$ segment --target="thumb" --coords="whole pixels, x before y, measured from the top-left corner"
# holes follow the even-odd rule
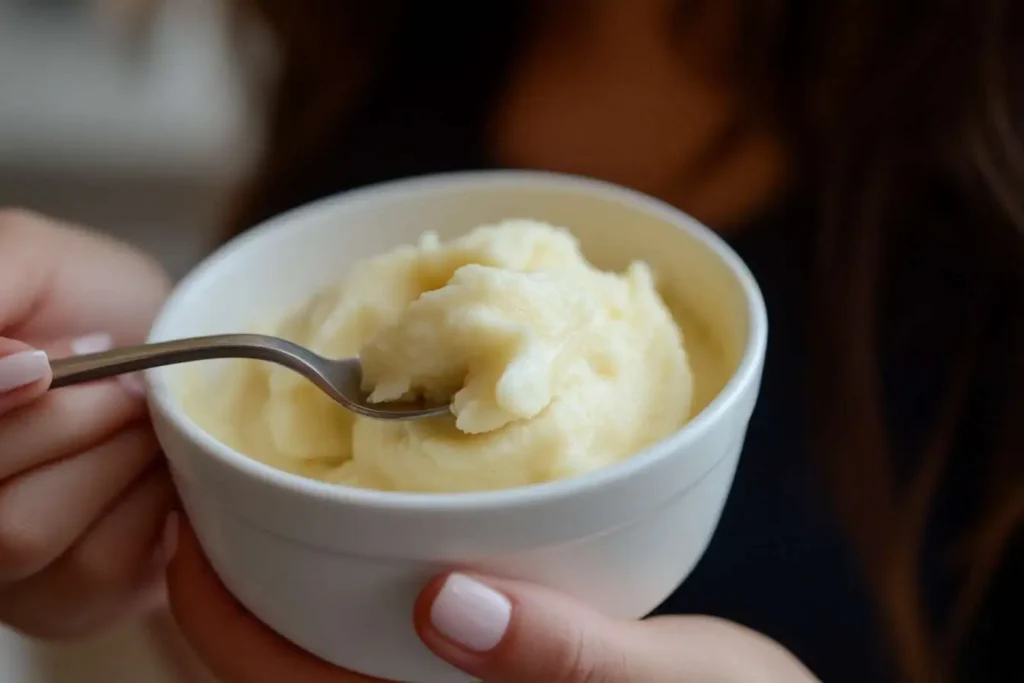
[[[519,582],[455,573],[435,579],[421,593],[414,618],[419,637],[437,655],[462,670],[489,683],[620,683],[624,681],[670,681],[674,683],[748,683],[817,683],[817,678],[788,651],[773,640],[730,621],[698,616],[653,618],[643,621],[618,621],[547,589]]]
[[[491,683],[531,683],[539,681],[566,683],[597,683],[630,680],[667,680],[669,656],[659,655],[646,637],[649,624],[614,620],[568,598],[540,587],[507,580],[453,573],[436,579],[423,590],[416,608],[415,621],[418,635],[435,654],[464,671]]]
[[[17,341],[0,337],[0,416],[5,414],[33,400],[46,391],[52,376],[49,362],[46,352]]]

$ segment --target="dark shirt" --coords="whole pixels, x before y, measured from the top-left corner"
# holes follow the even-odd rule
[[[806,454],[807,428],[805,422],[806,300],[809,289],[809,260],[805,243],[780,238],[775,222],[746,231],[730,240],[760,283],[768,311],[770,333],[761,393],[750,423],[745,446],[730,494],[717,531],[706,553],[687,581],[658,609],[658,613],[697,613],[724,617],[762,632],[786,646],[826,683],[884,681],[883,643],[868,589],[818,475]]]
[[[702,613],[727,618],[764,633],[787,647],[826,683],[899,680],[878,609],[816,467],[807,453],[806,390],[808,328],[807,293],[811,291],[809,241],[785,222],[814,220],[810,215],[793,212],[735,236],[731,242],[759,280],[766,302],[771,329],[762,388],[733,486],[714,539],[692,575],[656,612],[661,614]],[[994,328],[982,336],[993,365],[980,364],[973,375],[962,429],[937,492],[923,543],[919,584],[923,606],[935,624],[947,622],[964,566],[955,564],[952,549],[976,521],[988,491],[985,459],[995,446],[982,436],[997,395],[1013,388],[994,386],[1005,373],[997,364],[1012,356],[1013,349],[996,347],[1014,341],[1000,335],[1014,309],[1008,305],[982,321]],[[933,298],[909,302],[916,317],[912,325],[883,326],[882,357],[884,399],[898,473],[917,471],[921,450],[933,429],[956,348],[926,338],[956,320],[945,320],[943,285],[933,285]],[[1015,616],[1024,606],[1013,584],[1024,577],[1024,535],[1018,530],[1003,554],[966,641],[955,680],[976,682],[1024,680],[1024,670],[1010,651]],[[921,269],[915,274],[929,282],[932,275]]]

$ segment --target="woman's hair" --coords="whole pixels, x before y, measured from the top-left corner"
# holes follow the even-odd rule
[[[955,668],[955,657],[1001,555],[1024,518],[1024,443],[1019,418],[1024,415],[1021,258],[1024,201],[1024,4],[1016,0],[738,0],[735,78],[743,78],[751,112],[781,120],[800,162],[803,193],[813,202],[815,265],[809,347],[812,360],[810,414],[812,453],[834,491],[839,513],[859,554],[905,679],[939,681]],[[261,0],[244,4],[258,11],[280,49],[280,68],[269,87],[268,133],[261,163],[231,218],[232,230],[242,229],[277,211],[339,189],[408,174],[484,165],[486,123],[523,36],[532,3],[511,0],[453,4],[394,0]],[[926,614],[918,578],[928,520],[954,449],[976,452],[985,475],[974,522],[958,550],[963,576],[950,618],[937,627]],[[937,415],[925,425],[894,425],[889,418],[890,346],[913,342],[919,358],[954,357],[951,371],[921,377],[919,401]],[[700,12],[701,0],[679,2],[680,41],[685,39],[688,12]]]

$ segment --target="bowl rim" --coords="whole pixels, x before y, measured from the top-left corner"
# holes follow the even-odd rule
[[[440,493],[402,492],[361,489],[324,482],[279,470],[228,447],[201,428],[184,410],[166,382],[164,374],[154,369],[145,373],[150,407],[191,443],[243,477],[297,494],[339,505],[354,505],[361,508],[431,512],[464,511],[526,507],[579,495],[637,475],[697,441],[727,414],[759,377],[767,345],[768,318],[761,290],[745,262],[719,235],[676,207],[646,194],[605,181],[582,176],[544,171],[504,170],[483,170],[436,173],[397,179],[339,192],[275,215],[219,247],[199,263],[175,286],[150,329],[149,341],[164,340],[171,320],[178,317],[181,301],[191,298],[191,292],[218,278],[220,267],[248,245],[287,231],[315,217],[354,202],[378,200],[396,194],[408,195],[509,185],[566,190],[620,202],[659,219],[703,243],[726,265],[741,287],[746,302],[748,334],[738,366],[718,395],[697,415],[668,436],[623,461],[580,475],[522,487],[474,492]]]

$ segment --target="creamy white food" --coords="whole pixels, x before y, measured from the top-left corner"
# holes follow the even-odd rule
[[[447,244],[426,233],[419,242],[362,262],[338,285],[267,329],[331,357],[361,355],[365,386],[374,402],[419,397],[451,401],[452,416],[423,421],[385,422],[353,416],[297,374],[285,369],[252,361],[235,361],[217,377],[217,391],[191,391],[185,407],[208,431],[231,447],[275,467],[347,486],[399,491],[454,492],[511,488],[577,475],[621,461],[677,430],[690,416],[694,382],[680,329],[657,291],[650,268],[638,261],[622,273],[602,272],[587,262],[569,231],[533,221],[515,220],[479,228]]]

